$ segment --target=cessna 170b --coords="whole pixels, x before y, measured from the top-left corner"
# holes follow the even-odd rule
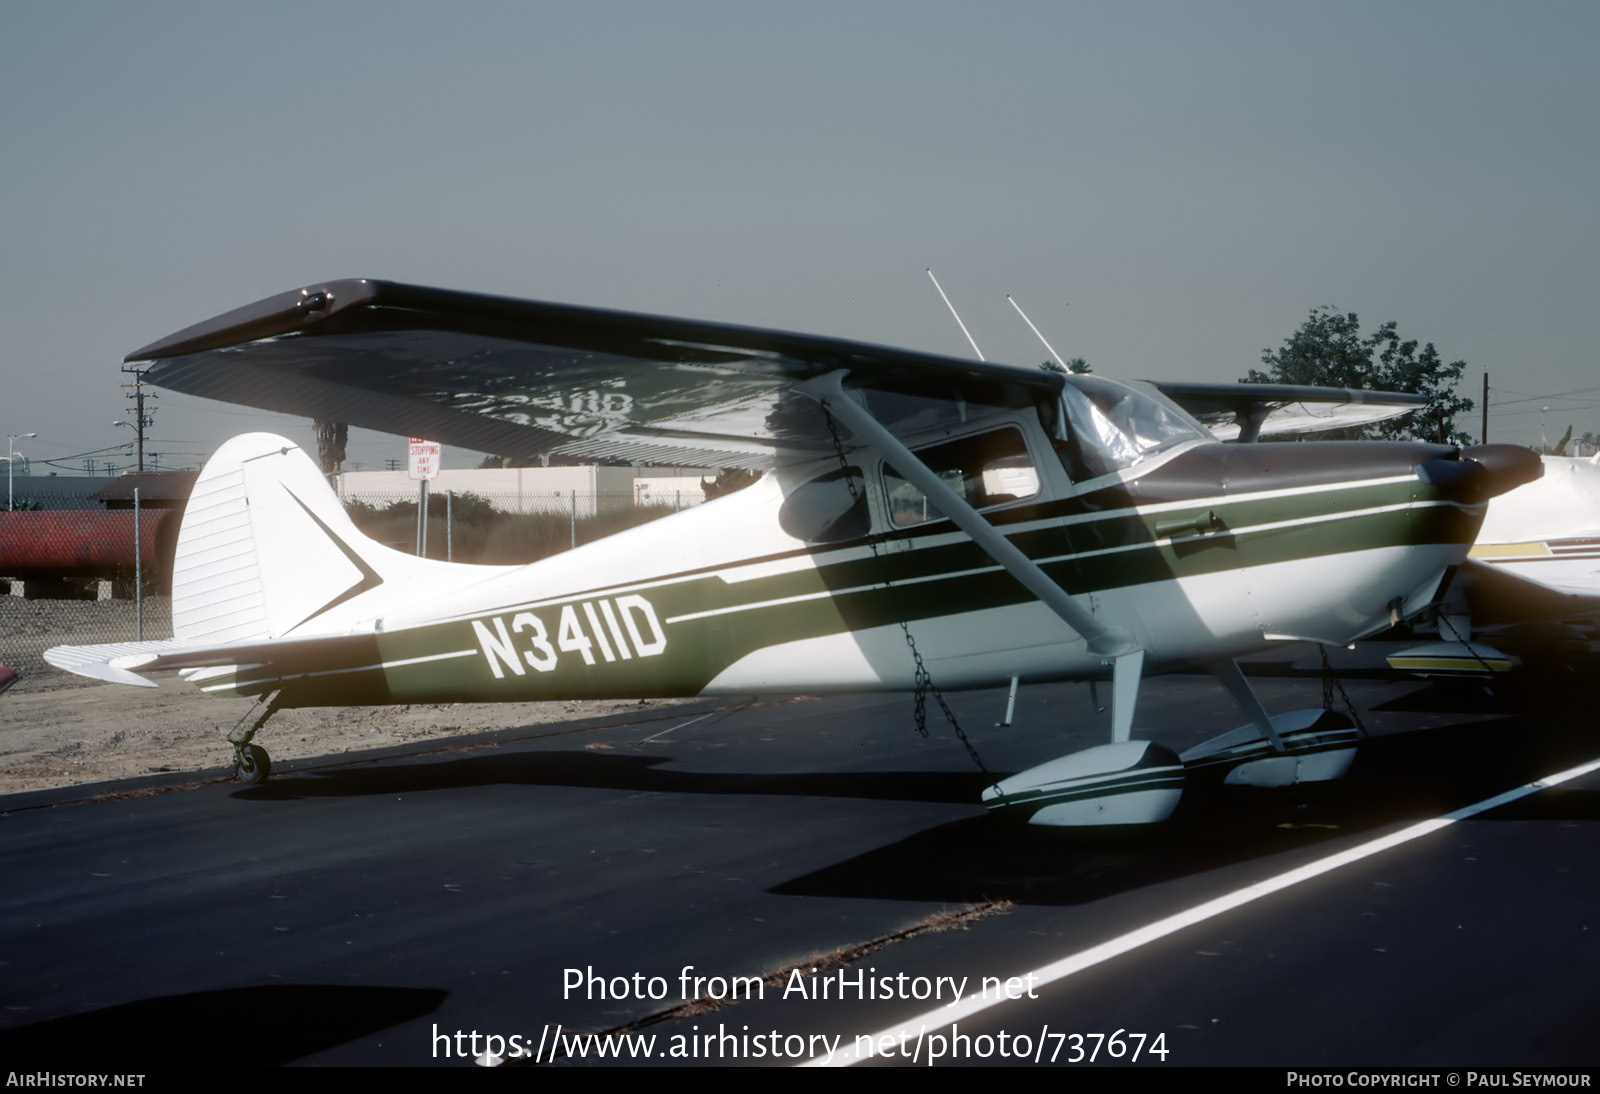
[[[180,391],[514,456],[756,468],[768,474],[736,494],[527,566],[464,566],[411,557],[371,542],[355,528],[311,461],[289,440],[257,433],[228,441],[203,470],[183,518],[174,568],[172,640],[52,649],[52,665],[102,679],[151,686],[132,670],[177,669],[210,693],[271,697],[263,717],[232,736],[242,777],[265,778],[268,757],[250,738],[274,709],[293,706],[914,689],[930,676],[945,688],[1110,677],[1112,740],[999,781],[983,795],[989,807],[1043,824],[1136,824],[1169,816],[1189,774],[1209,768],[1237,781],[1276,785],[1335,777],[1351,762],[1357,731],[1323,710],[1269,716],[1232,659],[1289,639],[1345,644],[1422,609],[1473,541],[1488,498],[1538,474],[1538,459],[1524,448],[1396,443],[1220,444],[1173,399],[1234,420],[1249,439],[1271,427],[1274,408],[1342,406],[1324,425],[1389,415],[1417,399],[1258,385],[1140,385],[941,357],[841,340],[359,280],[337,281],[280,295],[187,329],[132,354],[151,382]],[[1142,675],[1200,668],[1216,673],[1250,723],[1182,756],[1132,735]]]

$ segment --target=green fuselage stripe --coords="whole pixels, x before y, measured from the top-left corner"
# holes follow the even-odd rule
[[[814,549],[796,570],[756,579],[732,582],[721,575],[773,561],[768,557],[628,588],[649,601],[667,639],[660,653],[606,661],[599,635],[590,635],[593,665],[558,643],[562,607],[605,599],[605,592],[475,617],[492,642],[504,626],[509,649],[517,650],[521,674],[502,659],[499,678],[472,618],[373,635],[370,654],[348,664],[251,669],[207,682],[208,689],[258,692],[284,682],[284,705],[463,701],[493,695],[511,699],[693,695],[741,656],[773,644],[1028,602],[1033,599],[1017,581],[947,522],[935,521],[875,547],[866,540]],[[1344,489],[1198,499],[1193,504],[1087,513],[1064,504],[1018,507],[990,516],[1014,543],[1074,596],[1390,546],[1471,543],[1482,510],[1435,498],[1427,485],[1411,479],[1358,484]],[[1155,527],[1192,516],[1211,531],[1159,536]],[[523,613],[544,630],[548,658],[532,645],[532,630],[512,628]],[[590,629],[587,613],[576,611],[582,630]],[[616,644],[616,631],[606,629],[606,647]],[[532,665],[541,660],[555,665],[547,672]]]

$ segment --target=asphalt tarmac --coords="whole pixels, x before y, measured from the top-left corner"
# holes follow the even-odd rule
[[[679,707],[619,720],[536,727],[386,754],[293,764],[259,788],[203,777],[0,798],[0,1054],[14,1070],[116,1071],[246,1065],[468,1065],[490,1050],[507,1064],[834,1062],[870,1042],[880,1063],[1347,1066],[1587,1065],[1600,1061],[1592,1026],[1600,1019],[1600,773],[1573,779],[1185,925],[1146,929],[1218,898],[1600,756],[1588,681],[1570,677],[1492,696],[1354,673],[1344,683],[1373,736],[1339,783],[1272,791],[1195,786],[1170,822],[1137,832],[1041,830],[1002,822],[975,804],[988,780],[931,703],[926,740],[914,733],[909,695],[845,696]],[[988,770],[1005,774],[1105,740],[1107,722],[1083,684],[1023,687],[1014,725],[1002,728],[1003,691],[949,697]],[[1241,721],[1220,688],[1205,676],[1147,680],[1136,733],[1182,750]],[[1280,662],[1260,662],[1251,675],[1269,710],[1322,705],[1321,681]],[[1049,966],[1122,937],[1118,953],[1046,982]]]

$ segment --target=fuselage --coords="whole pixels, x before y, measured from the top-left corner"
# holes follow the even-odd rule
[[[355,598],[324,621],[353,636],[349,654],[331,661],[205,672],[202,686],[217,692],[257,693],[282,686],[282,705],[441,702],[911,688],[916,670],[908,635],[940,687],[1100,676],[1104,660],[969,538],[925,504],[881,459],[841,448],[782,468],[734,495],[522,568],[450,568],[449,591],[428,597],[415,585],[399,603],[378,587]],[[1475,537],[1485,501],[1455,484],[1433,482],[1423,468],[1457,452],[1437,445],[1352,443],[1231,445],[1186,438],[1119,467],[1085,466],[1025,410],[935,431],[912,446],[932,464],[979,452],[978,465],[946,471],[997,529],[1090,611],[1130,633],[1146,652],[1146,672],[1183,669],[1255,651],[1287,638],[1346,643],[1423,607]]]

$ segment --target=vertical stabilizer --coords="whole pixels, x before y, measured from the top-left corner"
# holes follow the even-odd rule
[[[209,645],[342,631],[362,613],[353,611],[352,601],[425,564],[374,543],[357,530],[315,465],[297,445],[275,434],[255,433],[232,438],[215,453],[197,480],[181,524],[174,564],[172,613],[175,638],[189,644]]]

